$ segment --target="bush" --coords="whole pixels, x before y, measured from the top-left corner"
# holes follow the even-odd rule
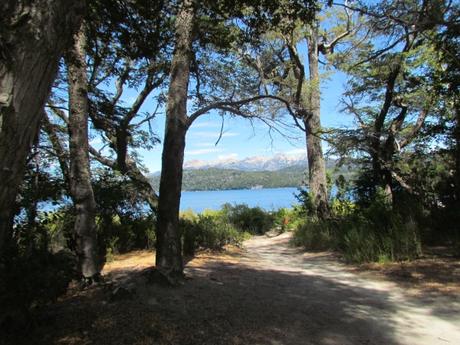
[[[394,210],[381,199],[376,199],[367,208],[361,208],[346,200],[333,200],[331,207],[332,213],[331,218],[323,220],[311,218],[305,220],[295,229],[293,241],[297,245],[301,245],[310,250],[322,250],[329,249],[341,251],[348,261],[360,263],[364,262],[413,259],[421,254],[421,244],[418,225],[414,220],[414,216],[408,212],[401,213]]]
[[[334,230],[330,223],[323,221],[319,221],[316,219],[312,220],[308,220],[298,225],[294,231],[293,240],[294,244],[299,246],[303,246],[307,249],[312,250],[320,250],[335,249],[335,239]]]
[[[272,214],[273,219],[273,223],[276,229],[281,233],[295,229],[298,219],[296,212],[294,210],[286,208],[280,208]]]
[[[226,222],[221,212],[212,211],[208,211],[203,214],[196,215],[189,211],[182,215],[180,222],[181,231],[183,242],[183,250],[185,255],[193,255],[197,249],[206,249],[219,250],[229,244],[240,245],[244,238],[244,233],[235,228],[233,225]]]
[[[53,254],[45,248],[34,248],[32,245],[27,248],[21,248],[16,246],[8,250],[0,261],[0,302],[2,309],[0,316],[0,325],[8,329],[22,320],[29,322],[29,312],[31,308],[41,306],[55,300],[66,292],[68,285],[72,279],[77,278],[76,257],[69,251],[63,250]]]
[[[241,231],[259,235],[263,234],[273,228],[275,219],[271,214],[258,207],[251,208],[245,204],[237,205],[224,204],[222,208],[222,214],[228,221],[230,223]]]

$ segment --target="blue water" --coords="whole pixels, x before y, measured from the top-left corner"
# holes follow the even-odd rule
[[[256,189],[252,190],[248,189],[236,190],[202,191],[186,191],[182,192],[180,210],[183,211],[190,209],[197,213],[203,212],[206,209],[219,210],[223,204],[228,203],[233,205],[238,204],[245,204],[251,207],[260,207],[268,211],[272,210],[276,210],[280,208],[289,208],[298,203],[293,194],[298,192],[297,188],[268,188],[266,189]],[[39,210],[48,212],[54,211],[65,203],[72,203],[68,198],[55,206],[49,201],[39,203]],[[146,210],[150,209],[146,205]]]
[[[246,204],[250,207],[260,207],[266,210],[275,210],[279,208],[290,207],[298,202],[293,194],[297,192],[297,188],[271,188],[269,189],[256,189],[252,190],[248,189],[240,190],[201,191],[186,191],[182,193],[180,208],[183,211],[190,209],[196,212],[201,212],[207,209],[211,209],[215,210],[220,209],[222,205],[226,203],[235,204]]]

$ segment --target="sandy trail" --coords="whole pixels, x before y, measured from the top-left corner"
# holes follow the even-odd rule
[[[123,344],[136,345],[152,344],[171,345],[299,345],[415,345],[460,344],[460,296],[453,294],[432,294],[415,296],[397,285],[372,272],[363,273],[352,270],[330,253],[306,253],[289,245],[290,233],[274,237],[258,236],[244,243],[244,250],[231,250],[220,254],[202,253],[188,263],[185,271],[188,279],[183,286],[173,288],[147,282],[146,274],[153,263],[152,252],[136,252],[123,255],[105,268],[107,279],[115,283],[134,286],[135,294],[114,301],[111,297],[114,288],[101,287],[73,293],[41,313],[43,320],[34,332],[20,334],[20,338],[2,339],[6,344],[113,345]]]
[[[274,271],[299,277],[288,280],[289,284],[285,285],[275,298],[288,300],[292,298],[299,300],[296,308],[313,311],[310,315],[303,316],[306,323],[311,322],[316,325],[314,332],[325,335],[315,341],[321,344],[412,344],[416,345],[451,344],[460,344],[460,301],[459,296],[414,297],[407,294],[395,284],[370,274],[357,274],[351,272],[330,253],[304,253],[297,248],[289,246],[289,233],[277,237],[269,238],[263,236],[254,238],[244,243],[247,250],[245,261],[247,265],[259,270]]]

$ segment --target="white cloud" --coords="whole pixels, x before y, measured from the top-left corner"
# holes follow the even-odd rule
[[[238,159],[239,155],[236,153],[229,153],[231,154],[218,155],[217,159],[220,161],[223,160],[233,160]]]
[[[200,155],[212,153],[222,152],[222,149],[216,148],[207,148],[209,149],[204,149],[188,150],[186,151],[186,155]]]

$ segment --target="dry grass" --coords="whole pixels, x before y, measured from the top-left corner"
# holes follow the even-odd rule
[[[417,260],[404,262],[383,263],[385,264],[373,263],[358,266],[355,270],[376,272],[406,288],[412,295],[423,294],[431,294],[460,295],[460,259],[446,254],[442,248],[432,248],[427,250],[427,254]]]
[[[141,270],[155,265],[155,253],[151,251],[145,250],[141,250],[123,254],[115,255],[114,260],[106,264],[103,270],[103,275],[109,275],[115,271],[124,270]]]

